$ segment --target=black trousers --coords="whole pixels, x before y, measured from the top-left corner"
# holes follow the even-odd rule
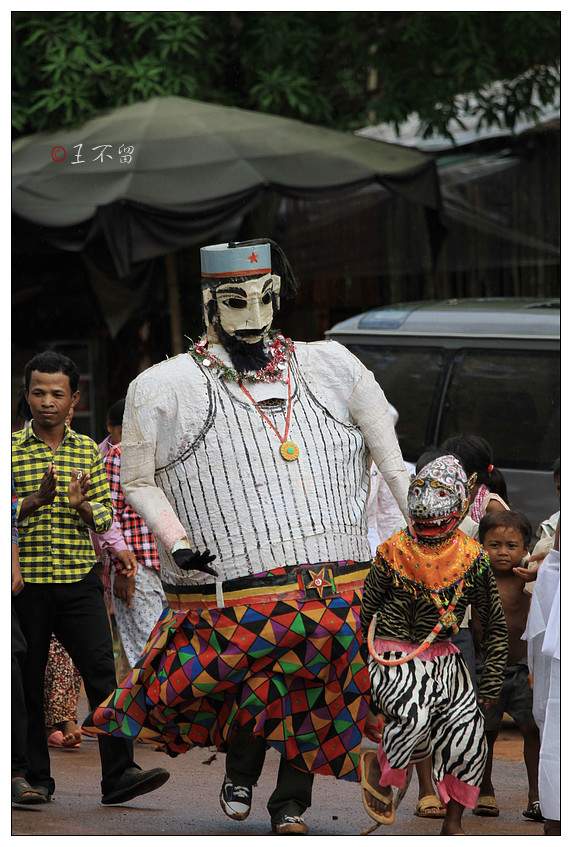
[[[23,682],[23,671],[26,654],[26,643],[22,633],[17,614],[14,605],[14,597],[12,597],[11,610],[11,777],[25,777],[28,770],[26,752],[27,720]]]
[[[49,584],[26,583],[22,592],[13,600],[27,648],[23,669],[24,690],[28,720],[27,741],[28,781],[34,786],[44,786],[52,794],[56,785],[50,774],[50,761],[45,730],[43,699],[45,671],[52,632],[68,652],[82,677],[90,709],[97,706],[117,687],[110,627],[103,596],[103,585],[98,575],[92,571],[81,580],[73,583]],[[103,795],[113,788],[125,769],[134,765],[132,741],[98,735],[102,774],[101,788]]]
[[[280,761],[276,787],[269,799],[267,805],[271,820],[276,820],[283,815],[301,815],[311,804],[312,787],[314,778],[313,774],[301,771],[291,766],[283,756]],[[261,775],[266,753],[266,741],[240,730],[234,736],[226,756],[226,774],[235,785],[253,786]]]

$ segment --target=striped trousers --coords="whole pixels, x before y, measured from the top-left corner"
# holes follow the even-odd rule
[[[403,787],[408,764],[432,756],[433,776],[442,801],[445,805],[451,798],[472,809],[476,805],[486,760],[487,748],[483,721],[467,666],[455,647],[448,642],[441,642],[429,648],[419,657],[396,666],[385,666],[378,663],[370,656],[368,662],[372,711],[382,714],[384,726],[378,757],[382,775],[379,785]],[[412,651],[416,645],[404,643],[400,651],[396,642],[375,641],[376,650],[386,659],[394,659]]]

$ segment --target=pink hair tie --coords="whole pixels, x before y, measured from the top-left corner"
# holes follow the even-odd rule
[[[494,467],[494,465],[490,463],[487,469],[488,474],[490,474],[492,471]]]

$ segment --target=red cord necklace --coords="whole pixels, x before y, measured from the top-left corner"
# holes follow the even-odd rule
[[[255,408],[261,416],[277,435],[281,443],[279,450],[280,454],[284,460],[289,461],[297,460],[299,455],[299,447],[293,442],[287,440],[290,423],[291,405],[291,392],[290,369],[288,364],[287,383],[288,394],[285,429],[282,436],[279,431],[272,422],[260,408],[252,396],[242,383],[240,379],[237,380],[240,387],[243,392],[253,404]]]

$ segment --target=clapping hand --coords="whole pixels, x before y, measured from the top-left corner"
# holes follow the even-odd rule
[[[69,503],[71,507],[77,510],[87,499],[87,494],[90,484],[91,479],[89,473],[84,473],[74,468],[72,471],[72,477],[68,486],[67,494]]]
[[[44,473],[38,490],[35,495],[40,506],[46,505],[52,503],[58,493],[57,482],[57,471],[53,463],[50,463]]]

